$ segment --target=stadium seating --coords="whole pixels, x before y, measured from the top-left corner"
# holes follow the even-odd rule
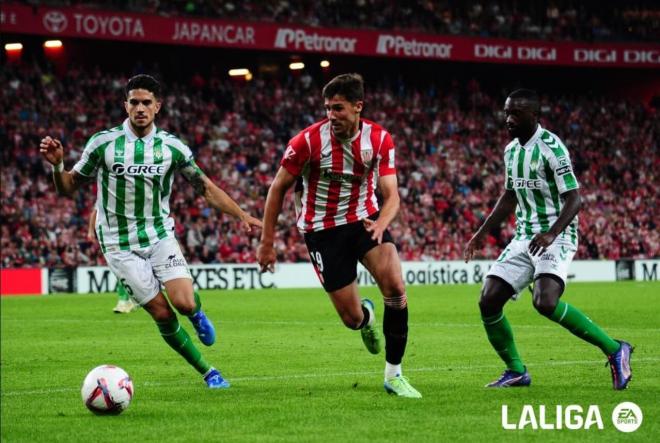
[[[23,3],[32,4],[112,9],[170,16],[197,16],[235,20],[301,24],[311,26],[371,29],[390,29],[442,34],[521,39],[600,41],[660,41],[660,13],[656,2],[649,0],[625,1],[607,0],[603,1],[551,0],[528,2],[505,0],[485,2],[476,0],[462,1],[442,0],[438,1],[414,0],[403,2],[388,0],[326,0],[314,2],[301,2],[282,0],[205,1],[197,0],[158,1],[112,0],[103,2],[89,1],[53,0],[42,1],[24,0]]]
[[[461,259],[463,246],[493,206],[502,188],[502,151],[508,139],[502,125],[502,96],[482,90],[480,83],[474,80],[448,88],[401,83],[397,88],[371,84],[364,116],[381,124],[392,133],[396,145],[402,207],[400,215],[391,228],[404,260]],[[98,70],[71,67],[62,79],[38,64],[6,65],[0,72],[1,91],[0,138],[2,169],[1,245],[3,267],[42,266],[53,267],[104,264],[97,243],[86,238],[88,216],[96,198],[94,183],[71,199],[56,197],[49,168],[38,152],[39,140],[47,134],[62,140],[66,148],[66,166],[69,170],[79,157],[86,140],[95,132],[118,124],[124,118],[121,103],[125,79]],[[621,99],[584,96],[543,96],[542,124],[559,135],[570,149],[582,188],[583,205],[580,215],[580,245],[577,258],[607,259],[653,257],[660,255],[660,235],[657,227],[658,199],[655,187],[659,167],[656,110]],[[217,76],[168,84],[163,109],[157,121],[158,126],[177,134],[191,146],[202,169],[248,211],[261,217],[269,183],[275,174],[287,140],[301,129],[324,116],[319,97],[320,85],[308,75],[290,77],[286,83],[258,78],[242,84]],[[259,234],[244,236],[234,221],[205,206],[204,202],[180,176],[175,183],[171,207],[177,223],[177,233],[190,263],[253,262]],[[276,243],[280,261],[308,261],[305,246],[294,225],[292,200],[287,201]],[[511,223],[489,237],[481,256],[493,259],[514,231]]]

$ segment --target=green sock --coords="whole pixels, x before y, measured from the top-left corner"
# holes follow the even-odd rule
[[[556,308],[550,317],[550,319],[558,323],[578,337],[592,344],[597,346],[607,355],[611,354],[619,349],[620,344],[608,336],[603,329],[594,323],[584,314],[576,308],[560,300]]]
[[[525,369],[515,345],[512,329],[508,321],[502,312],[492,316],[481,316],[489,341],[500,357],[504,361],[508,368],[516,372],[523,373]]]
[[[192,312],[191,316],[194,315],[201,310],[201,300],[199,295],[197,291],[194,291],[194,295],[195,305],[194,311]]]
[[[169,322],[156,322],[161,335],[168,345],[185,358],[187,362],[193,366],[200,374],[205,374],[212,367],[204,359],[199,351],[193,343],[188,333],[181,326],[176,318]]]
[[[121,282],[118,281],[117,284],[116,290],[119,300],[127,301],[129,300],[129,296],[124,286]]]

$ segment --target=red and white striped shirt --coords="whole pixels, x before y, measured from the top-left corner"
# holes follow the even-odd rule
[[[296,196],[297,227],[304,232],[318,231],[359,221],[377,212],[379,208],[374,191],[379,176],[396,174],[394,145],[390,134],[378,124],[365,119],[360,119],[360,129],[351,139],[342,142],[332,134],[331,124],[327,118],[306,128],[290,140],[280,165],[302,181],[302,193]]]

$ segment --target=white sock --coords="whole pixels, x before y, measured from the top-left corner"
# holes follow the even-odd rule
[[[385,370],[384,374],[385,378],[385,380],[387,380],[394,377],[399,376],[402,374],[402,369],[401,364],[396,364],[398,365],[391,364],[388,362],[386,362]]]
[[[373,326],[375,319],[375,314],[373,310],[368,304],[366,304],[364,305],[369,313],[369,319],[366,325],[369,326]]]

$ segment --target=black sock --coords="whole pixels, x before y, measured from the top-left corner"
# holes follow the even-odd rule
[[[358,326],[357,330],[364,328],[368,323],[370,319],[370,311],[363,305],[361,306],[363,313],[363,319],[360,325]]]
[[[396,310],[385,305],[383,323],[383,330],[385,338],[386,356],[386,361],[391,364],[400,364],[404,355],[407,342],[408,324],[408,311],[407,307],[401,310]]]

